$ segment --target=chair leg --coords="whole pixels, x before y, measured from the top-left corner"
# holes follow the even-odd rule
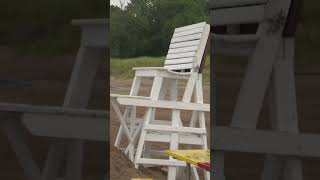
[[[67,150],[66,169],[66,179],[69,180],[80,180],[82,179],[82,175],[83,157],[83,149],[84,141],[82,140],[71,140],[71,142],[67,144]]]
[[[172,120],[171,125],[175,127],[177,127],[181,125],[180,122],[181,122],[180,115],[180,111],[176,110],[173,110],[171,118]],[[178,135],[177,133],[173,133],[171,134],[170,143],[170,150],[174,150],[178,149]],[[177,81],[175,80],[176,81],[172,81],[170,91],[171,98],[172,100],[176,100],[177,98]],[[174,180],[176,179],[177,171],[177,167],[171,166],[169,166],[168,169],[168,180]],[[169,159],[170,160],[174,160],[174,158],[170,156]]]
[[[129,126],[130,134],[132,138],[132,139],[129,143],[127,147],[129,147],[129,158],[133,163],[134,155],[134,144],[130,142],[133,142],[134,140],[135,131],[136,133],[137,129],[134,127],[136,126],[135,122],[129,122]],[[136,119],[136,107],[131,106],[130,108],[129,117],[132,120]],[[127,154],[127,152],[124,153]]]
[[[50,144],[48,155],[45,164],[42,174],[42,179],[45,180],[55,180],[59,175],[60,169],[63,163],[64,156],[65,150],[65,141],[56,139],[53,139],[51,145]]]
[[[275,63],[273,71],[271,80],[268,91],[270,99],[270,107],[271,121],[272,129],[280,131],[284,131],[298,133],[298,124],[297,109],[295,93],[294,76],[294,39],[290,38],[288,39],[284,39],[284,44],[283,49],[279,50],[281,55],[277,56],[279,57]],[[294,157],[289,157],[285,159],[271,155],[267,155],[267,158],[265,164],[264,171],[266,171],[263,175],[265,179],[270,179],[270,174],[274,174],[272,178],[276,179],[283,172],[284,180],[302,180],[303,178],[302,161]]]
[[[195,180],[199,180],[199,177],[197,169],[198,168],[192,167],[191,170],[193,176]]]
[[[158,100],[164,100],[168,90],[168,83],[165,81],[163,81],[160,92],[159,91],[159,95]],[[146,158],[150,158],[151,156],[151,150],[152,150],[149,144],[145,144],[144,147],[143,156]],[[152,115],[150,120],[150,124],[152,124],[155,119],[156,108],[152,111]]]
[[[150,116],[151,118],[152,108],[149,108],[147,111],[145,120],[144,121],[142,127],[142,129],[141,133],[137,147],[137,150],[136,151],[134,163],[135,163],[135,168],[138,168],[138,164],[137,163],[142,154],[143,149],[145,144],[146,131],[144,130],[144,126],[147,124],[149,124]]]
[[[282,172],[281,171],[284,164],[282,163],[284,162],[282,158],[277,157],[273,155],[266,155],[266,158],[264,162],[264,167],[261,178],[263,180],[278,180],[280,177]]]
[[[301,160],[295,157],[288,157],[286,160],[285,164],[284,173],[284,180],[303,180],[303,177],[302,164]]]
[[[123,134],[123,128],[120,124],[119,130],[118,128],[118,131],[114,145],[115,147],[119,148],[120,146],[121,141]]]
[[[123,119],[125,122],[128,117],[135,118],[136,118],[136,108],[127,106],[125,109],[123,116],[123,117],[118,115],[119,120]],[[133,81],[131,90],[130,91],[130,95],[135,96],[138,94],[142,79],[142,77],[135,77]],[[121,141],[123,137],[123,132],[125,131],[125,127],[124,129],[123,124],[121,124],[119,129],[117,135],[114,146],[119,148],[120,146]],[[128,131],[130,136],[126,136],[128,137],[133,137],[134,133],[134,129],[132,128],[136,125],[134,124],[129,122],[129,126],[126,126],[129,131]],[[134,146],[131,145],[128,154],[129,152],[129,157],[133,162],[134,152]],[[113,106],[114,108],[116,107],[114,106]],[[130,142],[130,138],[129,139]]]
[[[196,83],[195,92],[195,101],[198,103],[203,103],[203,96],[202,81],[202,77],[200,74]],[[202,128],[206,128],[205,120],[205,116],[204,112],[198,112],[199,126]],[[203,146],[201,147],[204,149],[208,149],[207,142],[207,135],[205,134],[206,135],[202,135]],[[210,173],[204,170],[204,176],[206,180],[210,180]]]
[[[3,130],[9,141],[9,142],[15,153],[19,162],[24,170],[24,171],[26,175],[29,180],[40,180],[41,176],[39,167],[36,163],[32,158],[32,154],[27,146],[25,142],[22,128],[21,123],[16,120],[10,119],[9,120],[2,123],[1,121],[1,125],[3,129]]]
[[[225,180],[224,171],[224,153],[221,151],[214,151],[212,155],[213,156],[212,158],[213,160],[212,165],[214,168],[212,176],[213,176],[212,179],[219,180]]]
[[[135,144],[141,131],[142,126],[142,122],[138,127],[134,133],[132,141],[130,142],[129,143],[125,151],[125,155],[126,154],[129,152],[130,148],[134,148],[134,144]]]
[[[184,102],[190,102],[192,95],[194,91],[195,86],[198,80],[198,74],[196,73],[192,73],[194,74],[191,74],[186,86],[186,87],[182,100]],[[178,127],[182,125],[180,116],[181,114],[179,110],[174,110],[172,113],[172,126],[174,127]],[[179,148],[178,139],[179,137],[178,133],[173,133],[171,134],[170,145],[170,150],[175,150]],[[177,168],[178,167],[171,167],[169,165],[168,176],[168,180],[174,179],[176,178]],[[172,87],[173,92],[171,92],[172,95],[173,93],[176,98],[177,96],[177,88],[174,88]],[[177,82],[173,82],[172,86],[173,86],[177,87]],[[174,159],[170,156],[169,159],[172,160]]]
[[[135,163],[135,167],[138,168],[138,166],[137,162],[141,156],[145,143],[146,132],[144,129],[145,125],[148,125],[150,122],[152,118],[153,110],[154,112],[155,108],[148,108],[147,112],[146,113],[145,118],[143,122],[142,129],[136,152],[134,163]],[[161,88],[163,84],[163,78],[161,77],[155,77],[154,80],[151,91],[150,96],[151,99],[154,100],[158,100],[160,96]]]

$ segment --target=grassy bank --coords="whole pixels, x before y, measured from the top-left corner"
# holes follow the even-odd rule
[[[113,58],[111,59],[110,68],[110,75],[111,79],[132,79],[134,76],[134,72],[131,67],[162,67],[164,62],[164,57],[136,57],[138,58],[119,59]],[[203,78],[205,83],[209,82],[210,70],[210,64],[209,57],[207,57],[205,68],[203,71]]]

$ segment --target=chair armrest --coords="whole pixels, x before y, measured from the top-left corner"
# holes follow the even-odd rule
[[[127,105],[143,107],[151,107],[158,108],[171,109],[186,110],[195,111],[210,112],[210,104],[205,104],[195,103],[176,101],[156,100],[151,100],[146,98],[126,97],[120,97],[116,98],[117,102],[121,105]]]
[[[25,104],[5,103],[0,103],[0,111],[4,112],[13,113],[29,113],[59,115],[76,116],[93,117],[97,117],[106,118],[109,116],[109,112],[102,110],[94,110],[75,108],[71,108],[55,106],[49,106],[29,105]]]
[[[188,79],[191,73],[189,72],[176,72],[163,67],[134,67],[133,70],[135,70],[135,76],[140,77],[160,77],[176,79]]]

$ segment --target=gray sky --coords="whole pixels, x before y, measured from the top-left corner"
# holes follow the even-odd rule
[[[119,1],[123,1],[127,3],[126,4],[131,1],[129,0],[110,0],[110,4],[113,5],[120,7],[120,5]]]

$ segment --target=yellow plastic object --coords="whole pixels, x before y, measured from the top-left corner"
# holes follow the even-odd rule
[[[154,180],[151,178],[131,178],[131,180]]]
[[[200,162],[210,162],[210,151],[208,150],[166,150],[165,153],[175,158],[186,162],[191,164],[196,165]]]

